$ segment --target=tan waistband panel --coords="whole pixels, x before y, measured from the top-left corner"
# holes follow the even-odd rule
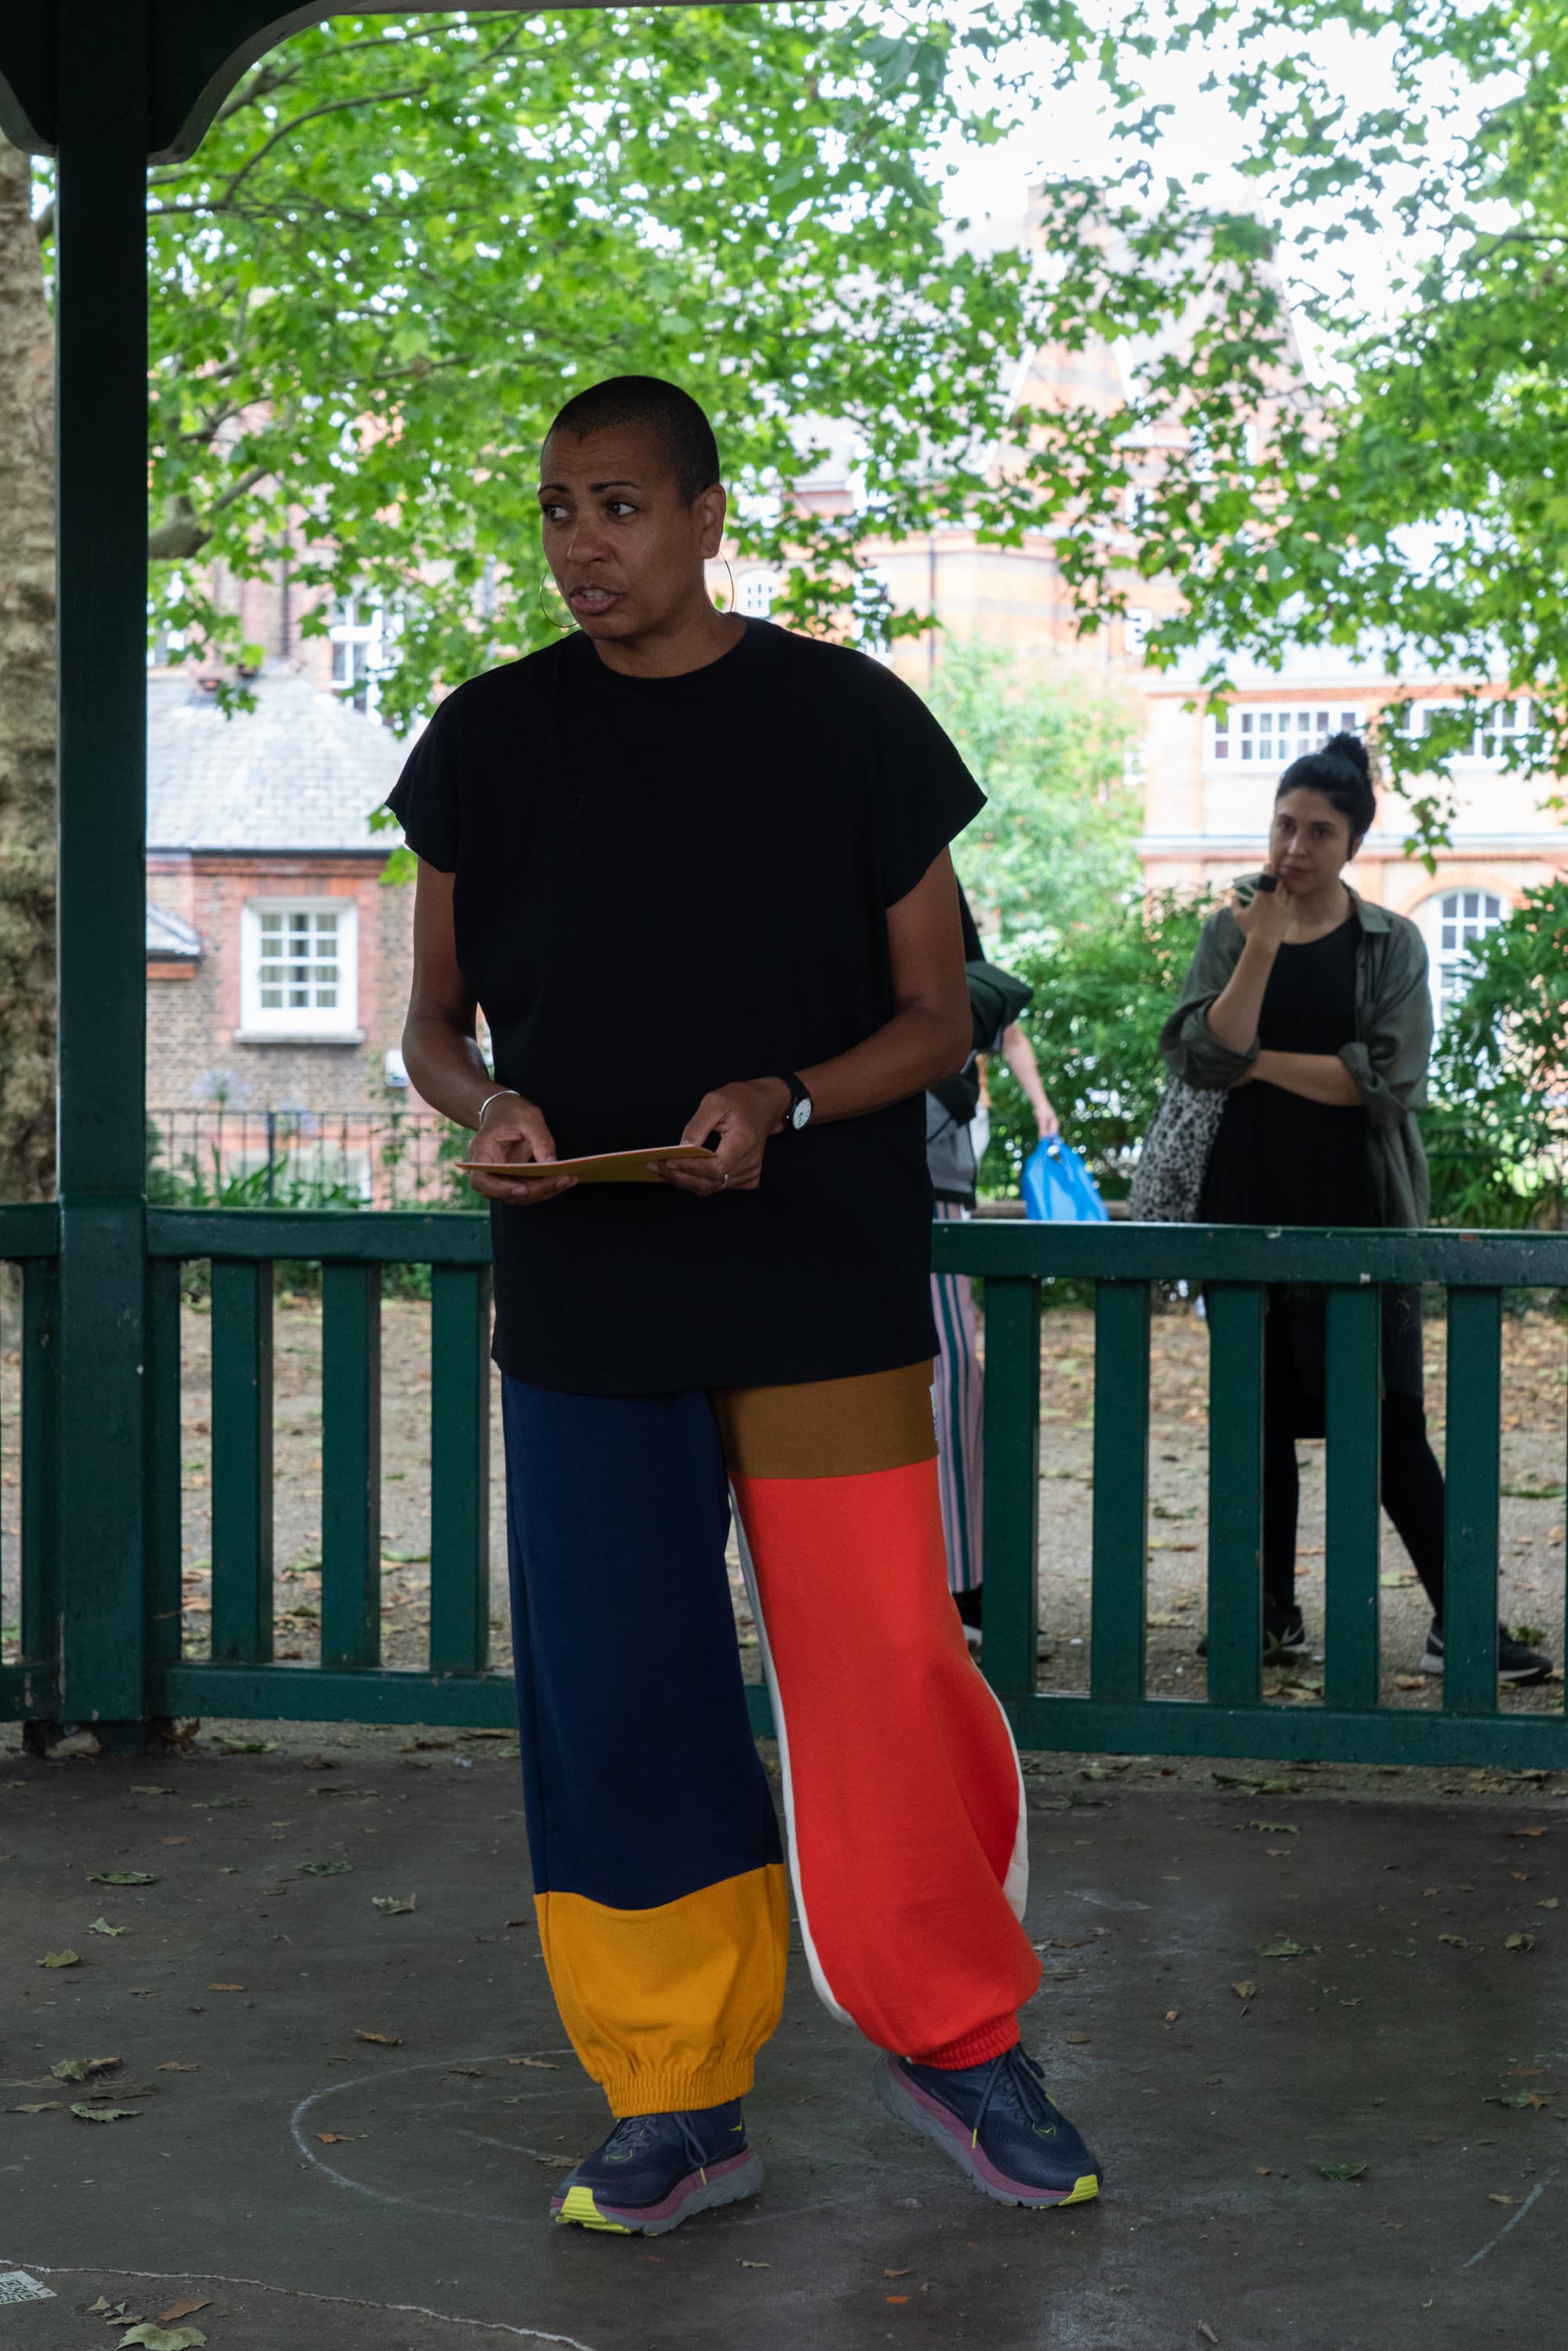
[[[935,1458],[937,1451],[931,1390],[933,1367],[927,1361],[892,1371],[815,1383],[713,1391],[711,1399],[719,1425],[727,1464],[732,1474],[761,1478],[795,1479],[843,1477],[903,1467]]]

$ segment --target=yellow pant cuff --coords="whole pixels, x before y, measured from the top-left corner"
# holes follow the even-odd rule
[[[601,2083],[612,2113],[617,2120],[635,2115],[697,2111],[745,2096],[753,2088],[755,2059],[750,2054],[686,2073],[668,2071],[616,2075]]]

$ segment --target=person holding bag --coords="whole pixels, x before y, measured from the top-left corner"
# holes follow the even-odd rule
[[[1342,878],[1374,820],[1376,804],[1367,751],[1359,738],[1343,733],[1285,768],[1278,787],[1267,862],[1204,927],[1176,1008],[1161,1032],[1161,1051],[1175,1080],[1226,1097],[1202,1178],[1197,1211],[1203,1222],[1312,1227],[1420,1227],[1429,1215],[1429,1179],[1416,1113],[1424,1106],[1433,1028],[1426,944],[1413,921],[1362,899]],[[1308,1644],[1294,1587],[1299,1481],[1295,1440],[1324,1434],[1325,1301],[1321,1289],[1269,1285],[1264,1349],[1263,1489],[1264,1635],[1271,1653],[1299,1654]],[[1419,1290],[1392,1285],[1383,1291],[1382,1499],[1415,1565],[1435,1612],[1421,1671],[1443,1673],[1443,1479],[1426,1432]],[[1552,1662],[1500,1630],[1499,1673],[1509,1682],[1542,1681]]]

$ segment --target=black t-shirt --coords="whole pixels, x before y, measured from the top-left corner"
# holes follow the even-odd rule
[[[860,653],[757,622],[716,663],[673,678],[632,678],[608,668],[580,633],[468,683],[442,703],[390,797],[411,847],[430,864],[455,874],[456,956],[490,1026],[497,1080],[541,1104],[561,1156],[674,1143],[710,1087],[805,1068],[844,1051],[884,1025],[894,1009],[885,915],[984,803],[956,750],[915,695],[886,669]],[[505,1374],[549,1388],[607,1394],[801,1382],[894,1369],[936,1353],[928,1301],[931,1196],[925,1165],[923,1102],[918,1095],[881,1112],[770,1139],[758,1189],[699,1199],[665,1186],[586,1186],[535,1209],[493,1206],[497,1361]]]

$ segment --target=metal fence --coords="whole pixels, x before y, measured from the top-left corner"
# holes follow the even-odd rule
[[[419,1105],[366,1112],[326,1112],[303,1109],[257,1110],[218,1103],[196,1108],[152,1109],[148,1112],[148,1196],[158,1205],[207,1208],[474,1208],[474,1194],[455,1164],[472,1144],[472,1134]]]
[[[935,1228],[936,1268],[984,1276],[986,1287],[986,1671],[1027,1748],[1568,1769],[1564,1711],[1500,1709],[1497,1679],[1501,1318],[1505,1290],[1568,1288],[1568,1236],[1480,1233],[1271,1231],[1255,1228],[1022,1225],[998,1220]],[[55,1210],[0,1209],[0,1256],[22,1262],[20,1657],[0,1668],[0,1717],[79,1720],[127,1712],[121,1692],[141,1690],[143,1714],[504,1726],[515,1719],[510,1681],[488,1661],[488,1224],[478,1216],[148,1210],[144,1586],[128,1596],[103,1561],[100,1606],[61,1606],[57,1510],[62,1478],[92,1472],[92,1435],[59,1426]],[[1378,1657],[1379,1284],[1440,1284],[1448,1313],[1447,1669],[1440,1713],[1383,1704]],[[1264,1293],[1270,1283],[1321,1285],[1328,1296],[1326,1656],[1322,1703],[1280,1705],[1264,1698],[1261,1673],[1261,1426]],[[1177,1280],[1204,1287],[1210,1352],[1207,1695],[1184,1699],[1149,1697],[1145,1674],[1153,1292]],[[1037,1656],[1041,1282],[1063,1278],[1093,1285],[1095,1323],[1091,1656],[1087,1695],[1041,1690]],[[430,1633],[421,1668],[387,1668],[380,1661],[380,1316],[385,1267],[431,1268]],[[320,1664],[280,1664],[272,1655],[272,1268],[278,1259],[322,1264]],[[181,1301],[183,1268],[210,1265],[212,1593],[210,1657],[182,1655]],[[765,1690],[752,1687],[754,1727],[770,1729]]]

